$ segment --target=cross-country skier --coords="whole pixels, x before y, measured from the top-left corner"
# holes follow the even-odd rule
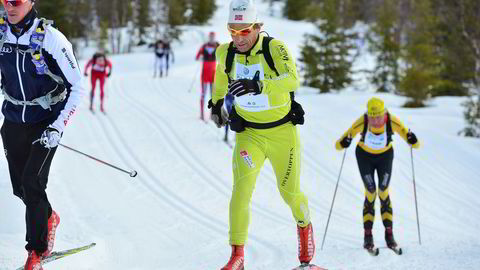
[[[87,63],[84,70],[84,75],[88,77],[88,69],[92,66],[91,77],[91,86],[90,105],[90,109],[93,113],[93,108],[94,96],[96,85],[97,80],[99,81],[100,89],[100,108],[101,112],[105,112],[104,109],[104,86],[106,77],[110,77],[112,70],[112,64],[106,57],[105,52],[101,51],[94,54],[93,56]]]
[[[46,190],[51,163],[65,127],[85,94],[81,81],[82,75],[70,43],[65,36],[51,25],[52,22],[37,18],[37,11],[33,8],[35,0],[1,0],[7,13],[7,20],[0,19],[1,48],[0,59],[1,83],[5,99],[2,105],[2,112],[5,117],[0,133],[2,138],[14,194],[22,200],[26,206],[26,236],[28,256],[25,265],[26,270],[42,270],[41,259],[52,252],[57,227],[60,221],[59,215],[53,210],[47,197]]]
[[[364,248],[371,250],[375,247],[372,234],[372,230],[375,214],[375,200],[377,196],[377,186],[374,180],[374,173],[377,172],[378,182],[378,194],[381,204],[381,214],[385,231],[385,238],[387,246],[391,248],[396,248],[397,244],[393,235],[393,216],[392,205],[389,193],[389,188],[392,172],[392,165],[394,154],[392,140],[393,133],[398,133],[412,148],[419,148],[420,144],[415,134],[410,130],[395,116],[387,111],[383,100],[373,97],[367,102],[367,112],[356,120],[353,124],[342,136],[336,143],[336,149],[341,150],[350,146],[352,139],[360,132],[361,138],[356,148],[356,157],[360,173],[365,189],[365,197],[363,211],[364,235]]]
[[[165,58],[168,51],[165,47],[165,43],[161,40],[158,40],[153,44],[148,47],[154,47],[154,58],[155,56],[154,65],[154,72],[153,77],[155,78],[157,74],[157,68],[160,77],[163,77],[164,61],[164,57]]]
[[[233,188],[230,204],[229,241],[232,247],[231,257],[222,270],[244,269],[244,246],[246,242],[250,215],[250,202],[257,177],[266,159],[269,158],[276,175],[278,189],[284,201],[290,208],[296,223],[298,235],[298,257],[301,263],[308,263],[312,260],[315,249],[314,239],[307,198],[300,189],[300,161],[301,157],[300,138],[295,124],[303,124],[303,111],[300,105],[294,101],[293,93],[299,86],[299,81],[295,61],[287,47],[282,41],[275,39],[271,40],[260,34],[263,23],[258,20],[256,8],[252,0],[231,0],[229,9],[228,30],[233,41],[219,46],[216,53],[218,64],[216,71],[213,98],[208,102],[212,110],[212,119],[218,127],[225,125],[228,118],[231,122],[231,129],[237,132],[233,160]],[[235,97],[235,104],[229,117],[223,105],[227,92]],[[266,60],[268,52],[271,60]]]
[[[198,51],[196,56],[196,60],[201,59],[203,62],[201,76],[201,85],[200,108],[200,119],[204,121],[204,105],[205,97],[208,87],[211,98],[216,68],[216,59],[215,55],[216,49],[220,44],[215,40],[215,33],[210,31],[208,42],[202,45]]]

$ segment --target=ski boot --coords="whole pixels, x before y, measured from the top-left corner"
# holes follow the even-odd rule
[[[28,255],[26,263],[25,262],[24,270],[43,270],[41,263],[42,260],[42,256],[39,256],[36,251],[28,251]]]
[[[365,229],[364,234],[364,242],[363,247],[368,250],[372,250],[374,247],[374,243],[373,239],[372,230],[370,229]]]
[[[228,262],[221,270],[244,270],[244,246],[242,245],[232,245],[232,253],[229,261]]]
[[[312,259],[314,255],[315,251],[315,247],[313,231],[312,223],[309,223],[307,227],[302,228],[297,224],[298,247],[298,256],[300,263],[305,264],[309,264]]]
[[[385,230],[385,240],[388,248],[394,249],[398,246],[395,240],[393,235],[393,231],[392,227],[387,227]]]
[[[44,257],[50,255],[53,249],[54,245],[56,230],[60,222],[60,218],[58,214],[53,210],[52,209],[52,213],[48,221],[48,230],[47,239],[48,243],[47,250],[41,255]]]

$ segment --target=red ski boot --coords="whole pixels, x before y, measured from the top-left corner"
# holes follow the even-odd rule
[[[315,245],[314,241],[313,228],[311,223],[310,222],[308,226],[303,228],[297,225],[298,245],[298,257],[301,263],[304,264],[309,264],[312,259],[314,255],[315,251]]]
[[[47,237],[48,245],[47,250],[41,255],[45,257],[48,256],[52,252],[54,245],[56,230],[60,222],[60,218],[58,214],[53,210],[52,209],[52,213],[48,221],[48,232]]]
[[[243,270],[244,268],[244,246],[242,245],[232,245],[232,253],[229,261],[226,266],[220,269],[222,270]]]
[[[28,254],[27,260],[24,267],[24,270],[43,270],[41,263],[42,259],[42,256],[38,256],[36,252],[34,251],[29,251]]]

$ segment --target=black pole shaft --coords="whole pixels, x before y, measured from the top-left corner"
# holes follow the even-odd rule
[[[340,179],[343,166],[346,155],[347,149],[345,149],[343,157],[339,174],[336,185],[333,198],[332,201],[330,210],[326,226],[322,242],[321,250],[323,250],[323,248],[327,232],[331,215],[333,208],[336,195],[339,184]]]
[[[111,164],[107,162],[101,160],[92,156],[75,149],[60,143],[59,144],[59,145],[70,150],[94,160],[110,167],[118,170],[125,173],[129,174],[131,177],[135,177],[137,174],[137,172],[135,171],[128,171]]]

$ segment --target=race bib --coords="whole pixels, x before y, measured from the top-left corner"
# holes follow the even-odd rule
[[[378,150],[385,148],[387,145],[387,134],[386,132],[380,133],[382,134],[377,135],[373,133],[368,130],[365,136],[364,144],[371,149]]]
[[[247,111],[254,112],[264,111],[270,109],[269,100],[268,96],[263,94],[256,95],[248,94],[243,96],[235,98],[235,104],[243,109]],[[240,79],[252,79],[257,71],[260,71],[259,77],[260,81],[264,79],[264,75],[263,68],[261,64],[256,64],[247,66],[239,63],[235,63],[236,67],[235,80]]]

